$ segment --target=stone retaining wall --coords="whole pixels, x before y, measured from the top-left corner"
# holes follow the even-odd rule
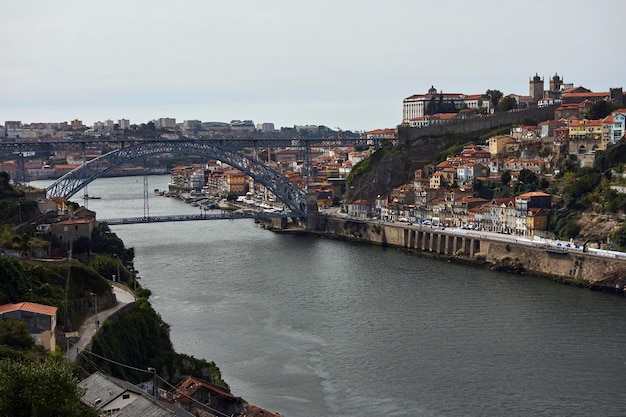
[[[513,236],[509,242],[502,242],[506,235],[497,238],[473,233],[459,234],[452,230],[424,228],[397,223],[393,224],[367,221],[321,215],[310,215],[308,232],[335,238],[401,248],[488,266],[504,271],[542,275],[563,282],[617,292],[624,293],[626,284],[626,258],[601,256],[596,254],[573,249],[569,250],[545,247],[541,245],[531,246],[516,242]]]

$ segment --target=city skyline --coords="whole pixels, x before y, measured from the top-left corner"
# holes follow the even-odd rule
[[[439,4],[399,0],[384,3],[363,0],[357,6],[323,0],[312,4],[298,4],[277,0],[261,3],[242,1],[230,3],[192,0],[177,4],[161,1],[127,3],[116,0],[102,4],[65,0],[53,3],[41,1],[0,5],[2,47],[0,120],[20,120],[25,123],[81,120],[88,126],[97,121],[127,119],[136,125],[160,118],[210,121],[253,120],[255,124],[270,122],[277,127],[312,124],[357,131],[393,127],[402,122],[402,100],[412,94],[424,94],[432,86],[445,93],[479,94],[493,88],[508,94],[528,95],[529,79],[537,73],[547,81],[556,72],[567,82],[598,92],[624,86],[619,64],[624,58],[598,53],[613,50],[626,3],[608,0],[602,7],[591,7],[581,1],[528,2],[512,4],[486,0],[471,3],[452,1]],[[583,14],[587,22],[598,22],[597,29],[583,30],[574,22]]]

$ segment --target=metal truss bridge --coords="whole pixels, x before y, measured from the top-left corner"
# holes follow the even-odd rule
[[[273,213],[259,213],[258,217],[288,217],[307,218],[307,198],[306,191],[290,181],[284,176],[260,162],[245,155],[240,151],[226,146],[224,141],[202,141],[190,139],[186,140],[158,140],[142,141],[114,150],[88,162],[61,177],[47,188],[46,192],[48,197],[60,196],[68,199],[97,178],[118,167],[136,160],[156,155],[169,153],[180,154],[198,155],[219,160],[228,165],[238,169],[250,176],[269,190],[287,206],[289,210],[282,215],[269,216]],[[206,216],[198,219],[189,216],[186,220],[206,220],[210,217]],[[224,218],[246,218],[244,216]],[[174,217],[166,221],[175,221]]]
[[[248,211],[223,211],[219,213],[191,214],[187,215],[166,215],[122,218],[108,219],[100,220],[110,225],[116,225],[146,223],[169,222],[203,220],[224,220],[247,219],[253,219],[286,218],[293,217],[293,214],[286,212],[274,213],[270,212]]]

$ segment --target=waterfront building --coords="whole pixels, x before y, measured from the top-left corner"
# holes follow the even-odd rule
[[[480,207],[488,202],[488,200],[482,198],[467,196],[463,196],[454,201],[452,207],[452,218],[450,224],[456,226],[461,226],[469,224],[469,214],[471,210],[475,208]]]
[[[369,218],[374,212],[376,206],[375,201],[371,200],[360,199],[347,204],[347,214],[356,218],[363,218],[361,219]]]
[[[80,238],[84,238],[91,239],[92,233],[96,226],[96,222],[94,219],[86,218],[72,218],[64,220],[51,224],[51,232],[59,241],[66,242],[67,247],[69,247],[70,243]]]
[[[92,408],[97,409],[100,416],[111,416],[115,415],[132,416],[136,415],[160,417],[190,417],[194,415],[179,407],[156,399],[161,396],[160,392],[150,383],[148,388],[151,393],[143,390],[131,383],[97,371],[77,384],[84,391],[81,401]]]
[[[244,173],[236,169],[231,169],[225,172],[223,187],[223,191],[229,194],[245,195],[246,190],[246,177]]]
[[[497,198],[482,206],[481,213],[481,226],[484,230],[503,233],[510,233],[515,230],[516,220],[515,200],[512,198]]]
[[[516,217],[526,217],[529,209],[534,209],[541,208],[548,212],[551,211],[552,205],[552,195],[538,191],[521,194],[515,197],[515,203]]]
[[[193,377],[187,377],[172,391],[170,402],[176,404],[190,412],[205,410],[204,406],[208,406],[214,410],[220,410],[220,414],[227,415],[241,415],[245,408],[243,404],[229,391],[223,387],[217,386],[201,379]]]
[[[190,165],[186,166],[178,166],[171,169],[171,178],[169,186],[169,191],[180,191],[184,192],[195,191],[200,191],[204,186],[206,182],[205,175],[205,171],[203,167],[194,165]]]
[[[536,231],[543,231],[547,230],[548,226],[548,215],[547,211],[541,208],[529,208],[526,218],[527,234],[530,236],[534,236]]]

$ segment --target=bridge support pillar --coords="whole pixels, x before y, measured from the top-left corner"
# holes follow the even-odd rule
[[[307,207],[308,213],[317,213],[318,211],[317,198],[317,192],[313,191],[308,191],[307,194]]]

